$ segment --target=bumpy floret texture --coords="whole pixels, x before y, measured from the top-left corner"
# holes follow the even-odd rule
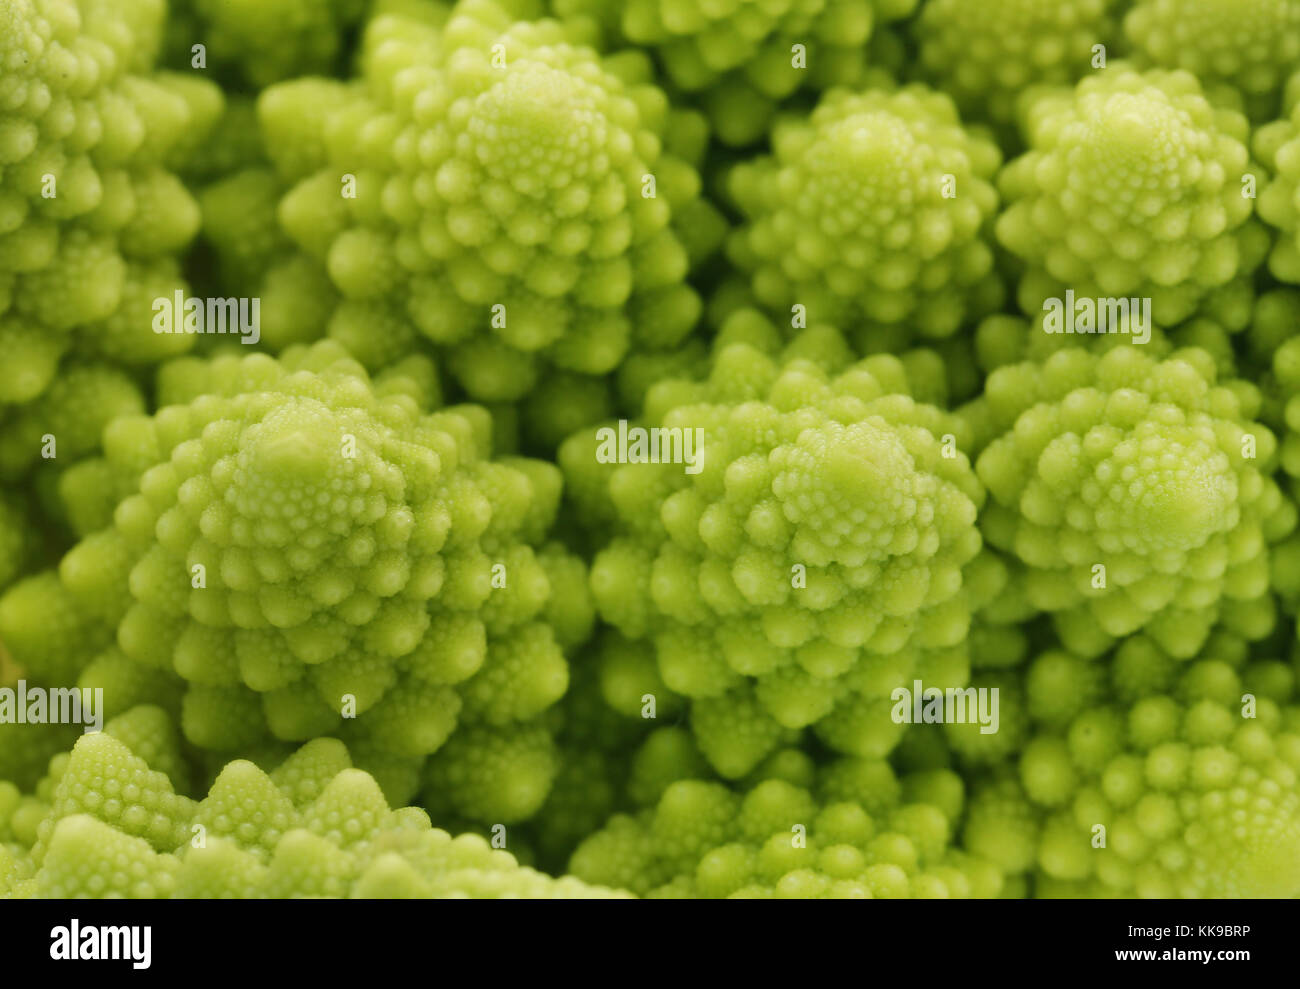
[[[885,25],[911,15],[917,0],[784,0],[762,5],[734,0],[699,4],[680,3],[673,0],[635,0],[629,3],[611,3],[606,0],[556,0],[554,7],[563,14],[592,14],[613,33],[633,44],[654,49],[668,77],[682,90],[700,94],[719,139],[731,145],[749,144],[761,138],[776,108],[802,88],[857,84],[871,77],[868,69],[881,59],[894,62],[893,44]]]
[[[601,828],[614,812],[632,812],[653,805],[672,781],[708,777],[711,772],[688,727],[676,722],[685,708],[684,700],[658,684],[649,643],[630,641],[608,632],[596,646],[585,651],[574,663],[572,688],[550,715],[563,722],[555,734],[559,759],[559,772],[545,805],[528,821],[527,834],[539,865],[554,873],[565,873],[570,855],[581,841]],[[653,709],[643,701],[647,673],[656,683]]]
[[[1279,459],[1282,470],[1289,476],[1291,494],[1295,495],[1300,478],[1300,337],[1293,336],[1275,350],[1272,367],[1277,395],[1280,404],[1282,437],[1279,452]],[[1291,567],[1289,560],[1281,565],[1284,576],[1289,577]],[[1298,589],[1296,580],[1286,579],[1287,591]],[[1296,300],[1296,310],[1300,313],[1300,295]]]
[[[1254,137],[1254,150],[1269,169],[1268,181],[1261,183],[1258,207],[1260,217],[1279,232],[1268,259],[1269,269],[1280,280],[1291,283],[1300,283],[1300,100],[1296,100],[1289,116],[1257,128]],[[1300,80],[1299,73],[1293,79]]]
[[[832,375],[808,358],[775,359],[746,343],[723,347],[706,382],[663,381],[649,391],[646,420],[628,428],[642,432],[640,454],[629,444],[625,464],[615,464],[618,429],[607,427],[576,434],[559,453],[590,518],[612,518],[612,537],[595,556],[590,580],[600,615],[629,638],[653,641],[659,677],[641,680],[649,689],[659,682],[692,700],[692,725],[704,753],[725,776],[741,776],[781,742],[784,731],[827,721],[827,739],[842,746],[874,720],[861,708],[879,703],[921,653],[960,645],[971,617],[962,574],[981,546],[973,521],[984,494],[956,440],[961,423],[909,397],[903,363],[888,355],[869,358]],[[669,462],[674,435],[679,446],[677,463]],[[683,442],[694,446],[692,469]]]
[[[1268,109],[1274,102],[1284,80],[1300,60],[1300,1],[1288,0],[1138,0],[1125,15],[1124,32],[1138,55],[1161,67],[1191,71],[1207,85],[1226,83],[1245,96],[1248,102]]]
[[[1300,0],[762,0],[0,0],[0,897],[769,897],[1300,897],[1300,532],[1300,72]],[[261,319],[241,340],[158,318],[191,293],[205,312],[247,299]]]
[[[162,0],[107,5],[89,0],[12,0],[0,14],[0,298],[0,333],[10,365],[0,402],[19,403],[35,398],[52,382],[59,358],[70,350],[108,355],[125,363],[148,363],[184,352],[194,338],[124,331],[123,324],[146,325],[155,289],[185,289],[171,255],[185,248],[198,230],[197,204],[173,171],[220,113],[223,95],[208,81],[153,72],[152,65],[166,8]]]
[[[289,147],[302,130],[320,147],[319,160],[292,177],[300,180],[280,204],[280,221],[306,252],[320,259],[358,322],[367,318],[417,332],[445,349],[450,370],[472,396],[482,400],[514,400],[528,392],[546,367],[595,376],[614,369],[632,345],[673,346],[694,325],[701,303],[685,281],[695,243],[677,234],[674,223],[698,213],[700,180],[690,163],[665,148],[668,137],[700,130],[671,109],[643,60],[604,58],[557,21],[516,22],[490,2],[461,4],[443,31],[397,16],[371,21],[362,56],[366,87],[340,88],[328,109],[321,106],[320,84],[295,82],[265,91],[259,105],[268,145]],[[302,106],[318,128],[304,127]]]
[[[30,857],[11,856],[7,887],[0,867],[0,893],[23,898],[289,898],[311,896],[370,898],[555,898],[621,895],[568,877],[557,880],[519,865],[512,855],[477,835],[452,836],[431,826],[427,814],[417,808],[391,809],[374,777],[352,766],[346,747],[330,738],[310,742],[270,775],[244,759],[228,763],[199,803],[173,794],[167,775],[155,771],[125,744],[105,733],[80,739],[59,770],[50,805]],[[0,813],[5,807],[8,784],[0,784]]]
[[[137,384],[119,369],[102,362],[87,363],[67,362],[44,393],[30,403],[13,408],[6,417],[0,412],[0,477],[10,480],[25,477],[37,463],[46,467],[41,480],[47,488],[57,484],[56,476],[73,463],[99,450],[103,428],[116,417],[142,414],[145,408],[144,398]]]
[[[1144,636],[1128,640],[1105,665],[1056,650],[1039,656],[1025,672],[1027,703],[1033,726],[1008,775],[976,786],[965,834],[967,847],[1011,871],[1030,871],[1039,896],[1135,896],[1147,898],[1295,897],[1300,891],[1300,737],[1295,732],[1294,666],[1277,660],[1251,659],[1243,644],[1228,637],[1209,645],[1197,661],[1177,662]]]
[[[114,420],[104,461],[86,463],[87,477],[103,472],[112,497],[89,485],[65,485],[77,518],[106,521],[66,554],[58,570],[20,582],[0,604],[0,630],[20,664],[49,675],[80,666],[85,686],[105,686],[112,705],[130,694],[134,678],[179,677],[186,681],[182,721],[188,739],[199,747],[229,751],[270,736],[293,742],[340,730],[367,752],[418,759],[441,747],[462,720],[506,733],[539,714],[564,693],[568,679],[563,647],[584,638],[591,621],[580,562],[540,543],[558,504],[560,475],[553,465],[517,459],[491,461],[488,414],[471,406],[429,413],[420,408],[416,380],[380,376],[375,383],[335,345],[326,343],[276,361],[263,356],[169,366],[163,393],[202,392],[190,402]],[[54,585],[70,614],[26,610],[30,593]],[[552,585],[551,572],[564,576],[567,586]]]
[[[1025,88],[1040,84],[1072,84],[1096,66],[1096,45],[1106,49],[1117,30],[1116,0],[1005,0],[996,4],[978,5],[955,0],[929,0],[912,26],[919,43],[920,62],[926,75],[936,80],[955,98],[964,116],[1005,124],[1014,120],[1017,98]]]
[[[1028,103],[1021,125],[1030,150],[1008,164],[999,177],[999,191],[1008,204],[996,223],[1000,243],[1026,263],[1018,288],[1019,304],[1027,314],[1040,313],[1044,300],[1064,297],[1067,286],[1078,297],[1148,297],[1156,324],[1170,327],[1218,303],[1240,327],[1249,317],[1250,290],[1246,280],[1267,254],[1269,239],[1252,215],[1254,199],[1245,193],[1245,178],[1258,170],[1247,152],[1248,125],[1242,113],[1210,103],[1195,76],[1183,71],[1137,71],[1118,63],[1081,81],[1073,90],[1047,90]],[[1230,308],[1222,301],[1225,294],[1236,302]]]
[[[1058,630],[1076,649],[1097,651],[1115,638],[1143,629],[1171,653],[1193,656],[1220,615],[1244,628],[1270,618],[1268,546],[1295,526],[1295,510],[1269,475],[1277,444],[1272,431],[1250,418],[1258,410],[1258,392],[1242,382],[1218,383],[1207,354],[1191,350],[1187,358],[1158,361],[1129,346],[1099,357],[1083,349],[1065,349],[1040,365],[1026,363],[1003,368],[990,375],[983,399],[997,435],[979,455],[975,468],[991,495],[982,530],[990,543],[1020,559],[1026,569],[1026,593],[1036,607],[1056,613]]]
[[[940,771],[912,781],[899,781],[887,763],[846,758],[821,768],[811,789],[775,773],[760,773],[757,782],[741,792],[704,780],[682,780],[669,785],[655,806],[635,815],[618,815],[577,849],[569,866],[574,875],[592,882],[620,884],[639,894],[656,898],[956,898],[997,896],[1003,879],[995,865],[952,849],[953,815],[960,813],[964,789],[955,774]],[[909,789],[922,799],[903,799]],[[938,805],[923,798],[942,797]]]
[[[1001,157],[995,144],[964,129],[949,97],[915,84],[896,92],[832,90],[809,116],[785,120],[772,131],[773,153],[737,167],[730,175],[729,189],[748,221],[730,237],[727,251],[738,268],[749,273],[753,294],[764,305],[788,318],[794,306],[803,306],[810,320],[844,326],[865,324],[868,341],[876,334],[905,343],[911,338],[950,336],[964,321],[995,308],[1001,299],[1002,285],[994,270],[989,228],[999,200],[991,182]]]
[[[1282,371],[1270,381],[1268,367],[1277,364],[1300,316],[1300,292],[1288,287],[1272,287],[1258,293],[1243,284],[1247,296],[1254,294],[1253,302],[1243,309],[1231,293],[1220,298],[1206,313],[1167,330],[1154,323],[1141,299],[1135,308],[1131,299],[1074,299],[1072,318],[1065,299],[1047,305],[1034,319],[1003,313],[987,317],[975,328],[973,350],[977,365],[987,374],[1000,367],[1025,361],[1042,362],[1059,350],[1082,347],[1101,353],[1117,347],[1141,346],[1146,355],[1164,360],[1176,356],[1196,362],[1205,358],[1191,355],[1192,348],[1202,350],[1212,360],[1221,381],[1242,377],[1259,384],[1263,402],[1260,417],[1275,429],[1280,421]],[[1249,321],[1242,323],[1239,314],[1249,311]],[[1074,320],[1074,333],[1069,332],[1070,318]]]

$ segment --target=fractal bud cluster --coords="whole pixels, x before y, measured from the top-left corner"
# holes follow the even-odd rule
[[[733,0],[6,0],[0,8],[0,898],[809,898],[1300,897],[1300,0],[794,0],[762,5]]]

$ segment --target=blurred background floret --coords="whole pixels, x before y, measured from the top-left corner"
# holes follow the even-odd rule
[[[1187,70],[1196,75],[1208,89],[1224,89],[1241,96],[1255,120],[1268,119],[1276,114],[1283,84],[1300,59],[1300,4],[1294,0],[1137,0],[1124,15],[1123,30],[1137,57],[1164,68]]]
[[[911,23],[918,43],[918,70],[953,95],[964,117],[1004,126],[1015,119],[1017,101],[1026,89],[1045,84],[1072,84],[1106,62],[1106,54],[1118,37],[1119,12],[1126,6],[1118,0],[1007,0],[992,4],[974,4],[956,0],[928,0]]]

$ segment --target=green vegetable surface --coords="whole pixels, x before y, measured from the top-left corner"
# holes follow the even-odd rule
[[[553,0],[0,0],[0,898],[508,897],[813,898],[1300,897],[1300,0]]]

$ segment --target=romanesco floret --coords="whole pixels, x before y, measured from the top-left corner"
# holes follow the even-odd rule
[[[1238,299],[1230,321],[1239,328],[1248,320],[1251,292],[1237,280],[1247,279],[1268,252],[1268,236],[1251,214],[1253,199],[1243,194],[1243,179],[1253,168],[1246,145],[1250,128],[1242,113],[1210,104],[1195,77],[1184,71],[1136,71],[1122,64],[1113,64],[1069,90],[1046,89],[1023,110],[1022,128],[1030,150],[1007,164],[998,178],[999,190],[1008,205],[996,223],[1000,243],[1027,264],[1018,287],[1018,303],[1027,314],[1040,314],[1045,300],[1063,298],[1068,287],[1076,298],[1148,297],[1155,323],[1170,327],[1198,313],[1224,292]]]
[[[185,285],[167,256],[185,248],[198,229],[198,209],[174,171],[190,141],[199,139],[220,113],[222,93],[209,82],[154,73],[151,68],[165,11],[163,0],[147,0],[107,12],[89,0],[12,0],[0,12],[0,196],[0,328],[10,366],[4,401],[27,401],[51,382],[58,357],[84,337],[90,349],[132,363],[156,361],[189,349],[192,336],[123,332],[121,320],[150,312],[145,296],[162,285],[168,295]]]
[[[1262,126],[1255,131],[1253,149],[1269,170],[1268,180],[1261,183],[1258,204],[1259,216],[1277,230],[1278,234],[1269,257],[1269,270],[1282,281],[1300,284],[1300,99],[1287,117]]]
[[[620,38],[655,51],[673,85],[689,93],[699,93],[719,139],[731,145],[745,145],[761,139],[776,108],[803,87],[855,86],[869,77],[866,69],[882,59],[892,61],[891,38],[882,28],[888,22],[903,20],[913,12],[917,0],[783,0],[775,5],[738,2],[695,4],[661,0],[633,0],[629,3],[610,3],[605,0],[555,0],[554,7],[564,15],[589,14]]]
[[[353,309],[351,322],[377,321],[389,334],[417,331],[446,351],[448,368],[474,399],[496,401],[524,397],[548,366],[593,376],[614,370],[631,346],[673,346],[693,327],[701,307],[696,293],[684,281],[696,251],[710,248],[676,232],[684,216],[701,225],[700,179],[689,163],[667,149],[676,130],[695,130],[652,83],[649,63],[632,56],[602,57],[558,21],[516,22],[489,0],[465,0],[442,31],[396,16],[371,21],[362,53],[365,86],[340,88],[328,114],[318,109],[319,86],[294,83],[265,90],[259,103],[268,146],[288,144],[287,128],[302,129],[300,104],[317,104],[319,156],[279,205],[280,222],[302,249],[325,264],[336,288]]]
[[[658,682],[692,700],[692,727],[705,757],[726,777],[741,776],[785,739],[784,732],[817,724],[830,744],[853,751],[878,730],[886,698],[922,656],[961,646],[971,615],[962,575],[981,547],[973,523],[984,493],[957,441],[963,423],[910,397],[904,365],[890,355],[869,358],[830,374],[808,358],[775,359],[746,343],[722,347],[707,382],[662,381],[649,391],[645,421],[619,429],[644,431],[640,457],[629,443],[624,464],[610,464],[616,429],[583,431],[564,443],[559,456],[586,517],[612,520],[612,536],[592,561],[591,586],[601,617],[629,638],[653,640],[659,678],[642,680],[648,689]],[[647,438],[674,436],[695,445],[679,462],[648,462]]]
[[[116,417],[142,414],[146,405],[141,390],[131,378],[120,370],[104,363],[66,363],[44,393],[30,403],[13,408],[7,416],[0,415],[0,478],[11,479],[24,477],[35,465],[45,461],[41,484],[48,486],[58,483],[55,477],[64,467],[99,450],[103,429]]]
[[[289,898],[311,896],[370,898],[549,898],[624,895],[567,877],[555,879],[518,865],[514,858],[477,835],[452,836],[431,826],[427,814],[415,807],[391,810],[374,778],[352,766],[345,746],[327,737],[310,742],[270,775],[244,759],[227,763],[202,802],[175,795],[167,778],[111,734],[83,736],[58,767],[58,777],[36,846],[25,859],[19,846],[0,846],[0,895],[47,898]],[[7,808],[18,808],[17,788],[0,782],[0,822]]]
[[[1133,346],[1131,315],[1120,314],[1121,325],[1130,331],[1089,335],[1073,335],[1045,331],[1043,314],[1033,319],[1000,312],[982,319],[975,329],[975,356],[981,369],[986,375],[1001,367],[1027,362],[1041,362],[1061,350],[1083,347],[1100,353],[1119,347]],[[1159,327],[1151,326],[1149,339],[1143,346],[1148,355],[1164,359],[1171,354],[1170,335]]]
[[[537,897],[1300,897],[1300,0],[319,0],[0,0],[0,897],[278,898]],[[261,315],[242,341],[155,319],[177,295]],[[86,723],[31,696],[102,688]]]
[[[1147,355],[1163,360],[1186,356],[1186,350],[1197,348],[1210,356],[1221,379],[1252,376],[1266,366],[1278,344],[1272,335],[1288,323],[1278,321],[1286,306],[1277,307],[1276,290],[1254,298],[1250,323],[1239,324],[1239,312],[1229,312],[1227,321],[1210,314],[1196,317],[1167,330],[1150,323],[1140,311],[1104,304],[1106,320],[1115,319],[1116,331],[1076,334],[1048,331],[1048,321],[1058,318],[1064,310],[1048,310],[1031,319],[1003,313],[987,317],[975,328],[975,359],[986,374],[1004,366],[1028,361],[1041,362],[1060,350],[1082,347],[1099,354],[1115,348],[1140,344]],[[1229,310],[1237,309],[1236,300],[1224,295],[1221,300]],[[1244,297],[1254,293],[1247,283],[1240,283]]]
[[[773,154],[739,166],[730,175],[729,188],[748,221],[728,241],[728,254],[737,267],[749,274],[754,295],[764,305],[787,317],[800,305],[808,321],[861,327],[870,351],[878,334],[902,349],[913,337],[944,337],[999,305],[1004,289],[993,267],[990,229],[998,198],[991,181],[1001,160],[996,144],[964,128],[949,97],[916,84],[895,92],[831,90],[807,118],[783,119],[772,132]]]
[[[255,744],[266,735],[297,742],[338,730],[354,743],[362,760],[372,753],[418,759],[442,747],[460,722],[503,730],[536,717],[564,693],[568,675],[563,649],[586,637],[592,619],[580,562],[542,543],[559,501],[560,475],[553,465],[518,459],[491,460],[488,413],[470,406],[425,413],[412,394],[422,390],[409,380],[370,379],[336,344],[326,343],[273,360],[264,355],[171,367],[163,390],[182,395],[187,385],[202,395],[145,416],[120,417],[112,424],[105,460],[121,492],[107,527],[90,533],[64,557],[58,571],[20,581],[0,603],[0,631],[19,662],[40,675],[90,666],[83,686],[105,686],[109,706],[138,691],[132,666],[184,679],[183,724],[187,739],[198,747],[228,751]],[[54,581],[70,611],[66,618],[25,608],[29,596]],[[90,519],[104,507],[98,492],[87,492],[93,503],[72,513]],[[532,780],[540,804],[550,777]],[[113,630],[120,654],[102,652]]]
[[[1270,477],[1277,445],[1271,430],[1252,419],[1259,406],[1258,391],[1242,381],[1219,384],[1209,355],[1192,348],[1180,359],[1157,361],[1134,347],[1117,347],[1100,357],[1078,347],[1061,351],[1040,365],[1027,363],[1002,368],[989,376],[980,404],[995,437],[980,453],[975,468],[991,495],[981,527],[989,543],[1017,557],[1026,569],[1028,598],[1038,608],[1055,613],[1058,630],[1073,649],[1099,653],[1116,638],[1142,630],[1181,658],[1194,655],[1217,620],[1233,621],[1243,629],[1270,619],[1268,546],[1295,527],[1295,509]]]
[[[1266,113],[1274,113],[1283,81],[1300,59],[1300,1],[1288,0],[1137,0],[1125,15],[1124,32],[1138,56],[1160,67],[1186,70],[1195,74],[1208,89],[1219,84],[1228,84],[1245,96],[1247,105]]]
[[[617,815],[576,850],[569,866],[572,873],[585,881],[616,885],[654,898],[938,898],[991,897],[999,894],[1003,877],[995,866],[953,848],[954,823],[961,813],[963,786],[954,773],[933,773],[916,788],[927,796],[942,794],[945,804],[903,799],[910,782],[898,779],[886,762],[844,758],[821,767],[812,789],[774,773],[739,793],[704,779],[671,783],[654,807],[634,815]]]
[[[1265,407],[1260,415],[1270,426],[1276,422],[1268,407],[1276,398],[1265,373],[1279,347],[1289,338],[1300,314],[1300,294],[1291,289],[1271,289],[1257,294],[1249,282],[1235,282],[1232,292],[1220,293],[1206,302],[1205,313],[1168,329],[1152,323],[1145,314],[1131,306],[1111,305],[1122,300],[1093,301],[1096,315],[1105,307],[1107,320],[1115,319],[1116,332],[1072,333],[1048,332],[1049,320],[1064,319],[1064,309],[1050,308],[1032,318],[1002,313],[984,318],[974,330],[974,356],[985,375],[1002,366],[1028,361],[1042,362],[1059,350],[1082,346],[1098,353],[1139,343],[1148,356],[1164,359],[1183,356],[1187,348],[1199,348],[1210,355],[1221,379],[1248,378],[1261,383]],[[1249,321],[1242,323],[1242,313],[1249,313]]]
[[[1014,120],[1017,98],[1028,87],[1041,84],[1072,84],[1096,66],[1096,45],[1105,49],[1117,31],[1116,0],[1008,0],[988,5],[965,3],[960,0],[928,0],[912,25],[919,44],[920,62],[926,74],[954,97],[964,117],[1008,124]]]
[[[1014,769],[976,785],[964,831],[966,846],[1010,871],[1032,871],[1038,896],[1241,897],[1295,897],[1300,890],[1300,737],[1296,732],[1294,669],[1291,664],[1251,656],[1246,644],[1228,635],[1210,643],[1195,662],[1179,662],[1142,635],[1129,639],[1103,664],[1054,650],[1038,657],[1025,672],[1026,705],[1034,728],[1014,758]]]

